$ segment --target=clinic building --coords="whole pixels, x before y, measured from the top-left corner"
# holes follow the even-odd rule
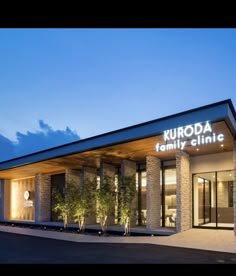
[[[146,231],[165,229],[173,229],[178,233],[195,227],[213,229],[227,229],[236,231],[236,113],[231,99],[218,102],[186,111],[107,133],[9,160],[0,163],[0,222],[12,223],[16,222],[28,223],[38,225],[52,224],[58,222],[58,218],[53,210],[53,205],[55,201],[53,197],[53,189],[64,186],[67,180],[73,178],[79,185],[83,185],[84,179],[96,177],[98,184],[106,174],[116,179],[119,175],[135,175],[137,195],[135,203],[135,216],[132,220],[131,228],[141,228]],[[87,220],[87,225],[99,225],[97,217],[93,215]],[[118,221],[117,214],[108,222],[115,227]]]

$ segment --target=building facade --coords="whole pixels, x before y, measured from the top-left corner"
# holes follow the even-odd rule
[[[72,179],[79,185],[84,185],[86,179],[95,177],[100,184],[103,180],[105,175],[111,176],[115,179],[120,175],[135,175],[137,195],[134,206],[135,214],[131,221],[131,227],[139,226],[150,231],[165,228],[173,228],[180,232],[196,227],[214,229],[233,229],[236,234],[236,115],[234,107],[230,99],[226,100],[140,124],[57,147],[6,161],[0,163],[0,222],[11,222],[50,223],[59,219],[53,210],[55,200],[53,193],[55,188],[63,188],[67,179]],[[93,225],[99,222],[94,214],[88,219],[87,224]],[[117,212],[109,222],[112,225],[116,225],[119,216]]]

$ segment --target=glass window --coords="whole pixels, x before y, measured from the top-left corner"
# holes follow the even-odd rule
[[[57,202],[56,201],[55,194],[58,192],[62,194],[65,186],[65,174],[64,173],[60,174],[51,175],[51,221],[63,221],[59,219],[59,212],[54,211],[54,207]]]
[[[175,227],[176,225],[176,168],[167,168],[165,169],[164,170],[164,202],[165,200],[164,205],[165,211],[164,209],[165,219],[165,223],[164,223],[166,227]]]
[[[141,217],[142,225],[146,225],[146,215],[147,211],[146,204],[146,187],[147,189],[146,184],[146,171],[142,171],[141,174]]]
[[[136,188],[138,192],[138,202],[137,217],[136,224],[139,225],[146,225],[146,215],[147,211],[146,206],[146,171],[140,171],[136,173]]]
[[[231,171],[225,171],[221,172],[218,172],[217,175],[217,219],[218,227],[234,227],[234,221],[233,200],[233,172]]]

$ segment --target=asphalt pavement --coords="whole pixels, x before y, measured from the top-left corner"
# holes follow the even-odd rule
[[[236,264],[236,253],[219,252],[208,250],[203,250],[179,247],[141,243],[128,243],[84,242],[75,242],[41,237],[37,237],[12,233],[0,232],[0,264]]]

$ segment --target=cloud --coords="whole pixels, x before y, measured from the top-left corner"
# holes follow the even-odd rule
[[[43,120],[39,120],[39,130],[35,132],[26,131],[26,134],[20,132],[16,132],[16,137],[18,141],[14,142],[5,137],[0,134],[0,161],[4,161],[7,160],[39,151],[54,147],[68,143],[76,141],[81,138],[67,126],[65,130],[54,130],[47,124]]]
[[[1,135],[0,136],[0,161],[2,161],[13,158],[13,156],[15,156],[14,150],[14,146],[12,141],[11,141],[7,138]]]

